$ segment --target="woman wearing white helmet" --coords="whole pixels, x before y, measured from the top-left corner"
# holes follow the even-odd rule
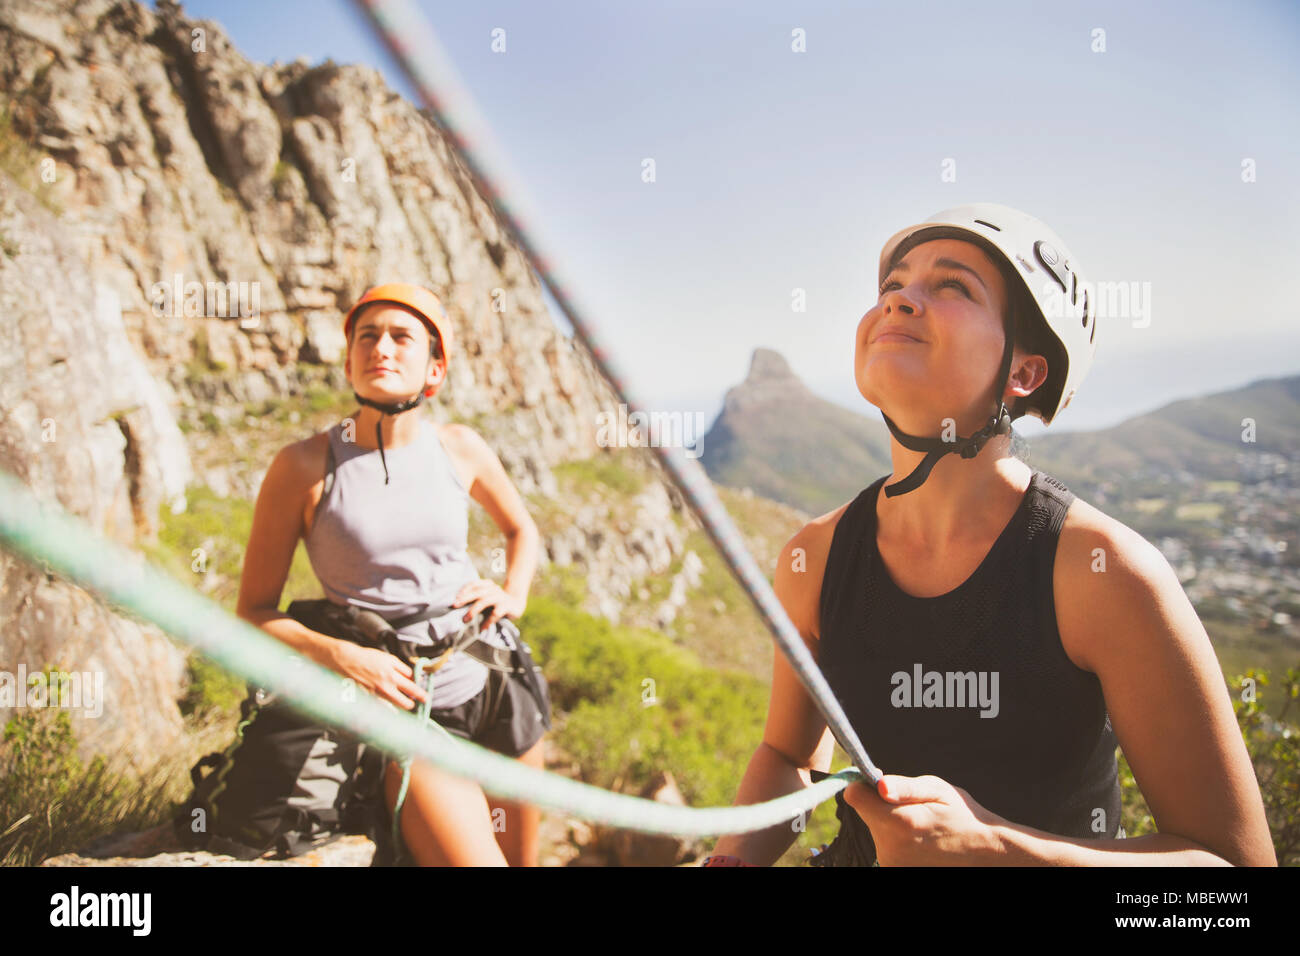
[[[872,483],[853,501],[805,526],[787,544],[777,564],[774,587],[874,760],[886,773],[875,792],[859,782],[837,796],[838,836],[813,864],[1276,864],[1261,798],[1213,649],[1173,571],[1155,546],[1010,454],[1010,421],[1026,413],[1050,424],[1076,393],[1097,348],[1093,293],[1060,237],[1031,216],[996,204],[979,204],[946,210],[889,238],[879,260],[880,297],[857,327],[855,372],[859,390],[883,415],[891,434],[893,473]],[[752,804],[805,786],[828,771],[833,738],[782,655],[777,654],[767,728],[741,785],[736,802]],[[721,839],[710,864],[770,865],[790,846],[795,830],[785,826]],[[1160,833],[1122,840],[1115,744],[1123,746]]]

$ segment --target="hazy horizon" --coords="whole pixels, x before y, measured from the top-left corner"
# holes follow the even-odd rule
[[[1258,375],[1243,379],[1240,383],[1223,388],[1194,391],[1161,399],[1148,407],[1136,408],[1119,415],[1112,420],[1084,426],[1070,425],[1067,421],[1071,408],[1061,412],[1054,424],[1047,426],[1027,416],[1018,419],[1014,424],[1014,429],[1028,439],[1042,435],[1100,431],[1117,425],[1126,420],[1157,411],[1179,401],[1238,390],[1263,381],[1292,377],[1300,372],[1292,372],[1279,375]],[[800,376],[806,386],[819,397],[842,408],[882,422],[880,410],[857,394],[854,387],[852,395],[842,394],[838,397],[824,387],[820,388]],[[701,410],[710,428],[720,413],[725,399],[725,390],[713,405],[700,402],[678,406],[665,406],[663,410]],[[727,389],[743,382],[743,376],[736,382],[730,384]]]

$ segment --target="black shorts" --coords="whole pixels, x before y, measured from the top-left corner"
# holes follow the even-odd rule
[[[551,726],[551,712],[548,687],[545,678],[526,650],[521,646],[514,659],[532,670],[540,700],[530,690],[528,680],[522,676],[489,668],[485,687],[474,697],[457,707],[430,710],[430,718],[452,734],[513,758],[520,756],[533,747]]]

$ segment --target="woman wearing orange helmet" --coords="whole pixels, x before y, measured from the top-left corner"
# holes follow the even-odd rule
[[[452,327],[437,295],[416,285],[393,283],[369,289],[348,313],[344,325],[348,345],[345,369],[360,407],[349,419],[277,453],[260,488],[241,584],[238,613],[292,647],[404,710],[428,704],[431,718],[447,730],[537,767],[543,766],[542,737],[551,724],[546,684],[512,622],[522,614],[537,563],[539,532],[496,455],[473,429],[461,424],[440,425],[415,410],[442,387],[454,349]],[[417,760],[409,766],[409,788],[397,763],[388,764],[385,785],[389,813],[400,802],[400,832],[405,846],[420,865],[536,865],[538,813],[532,806],[488,800],[478,785]],[[331,605],[379,614],[397,634],[391,649],[363,646],[323,634],[278,611],[282,588],[299,537]],[[505,583],[480,578],[467,554],[468,499],[474,498],[507,537]],[[418,658],[443,658],[429,686],[417,682],[412,662]],[[483,625],[476,640],[466,626],[477,618]]]
[[[809,523],[785,546],[776,569],[774,587],[875,762],[887,772],[875,790],[857,782],[837,796],[838,836],[814,865],[1044,864],[1276,864],[1259,791],[1213,648],[1173,571],[1154,545],[1010,454],[1010,422],[1026,412],[1049,424],[1074,395],[1096,351],[1095,296],[1060,237],[1035,218],[1000,205],[977,204],[944,211],[891,237],[880,254],[880,297],[857,326],[855,372],[861,395],[881,410],[891,434],[892,469],[846,505]],[[767,728],[739,789],[737,803],[752,804],[808,785],[828,771],[832,744],[826,725],[782,656],[777,654]],[[790,846],[795,830],[787,826],[720,839],[711,865],[770,865]],[[1122,746],[1161,832],[1122,840],[1115,744]]]

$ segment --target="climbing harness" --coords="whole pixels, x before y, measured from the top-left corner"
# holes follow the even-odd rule
[[[520,650],[527,651],[527,647],[506,632],[505,637],[514,645],[508,649],[490,644],[483,639],[482,624],[494,610],[490,605],[482,610],[453,636],[449,636],[434,646],[434,653],[428,653],[424,647],[417,657],[404,650],[399,654],[413,669],[414,681],[427,694],[418,709],[419,721],[449,739],[452,735],[431,718],[431,703],[436,675],[458,650],[467,653],[491,669],[512,677],[523,678],[540,709],[549,707],[538,685],[539,678],[529,660]],[[405,847],[400,835],[400,817],[409,783],[412,756],[408,755],[400,761],[402,777],[392,816],[392,839],[394,847]],[[445,608],[427,616],[434,617],[455,609]],[[482,693],[491,693],[491,678]]]

